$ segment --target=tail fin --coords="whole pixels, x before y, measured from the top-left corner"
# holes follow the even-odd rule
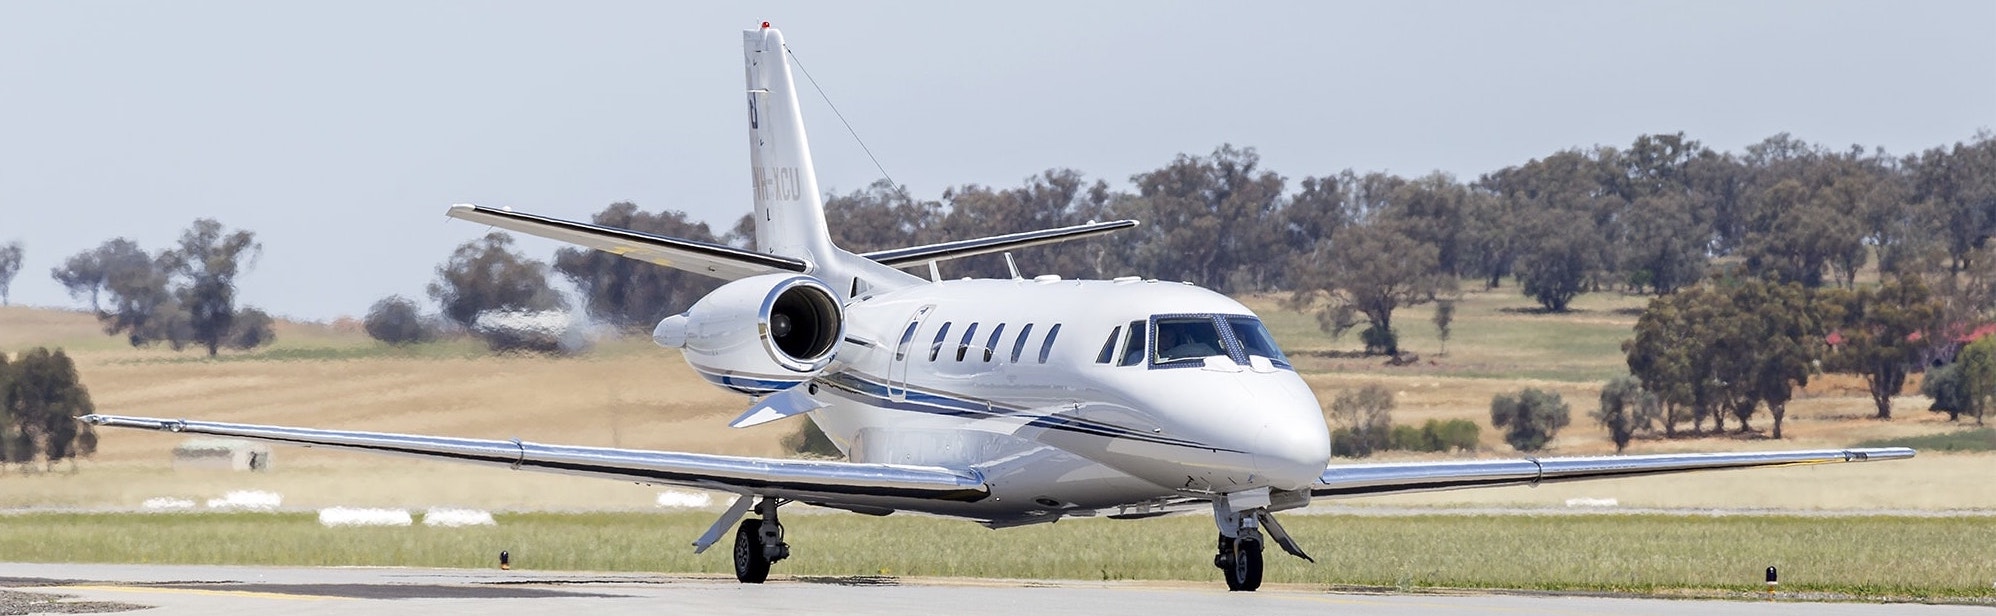
[[[815,175],[782,34],[765,22],[760,29],[744,31],[744,40],[752,172],[754,188],[756,252],[803,259],[823,264],[836,258],[826,224],[822,198]]]

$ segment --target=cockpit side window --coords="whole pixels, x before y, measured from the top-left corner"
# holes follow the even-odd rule
[[[1188,365],[1201,365],[1206,357],[1227,356],[1228,352],[1213,318],[1209,316],[1156,317],[1155,324],[1157,339],[1152,361],[1155,366]]]
[[[1141,365],[1145,358],[1146,324],[1144,320],[1133,321],[1128,325],[1130,334],[1126,339],[1118,366],[1132,366]]]
[[[1240,343],[1245,354],[1250,357],[1259,356],[1268,358],[1272,364],[1284,367],[1290,366],[1286,357],[1279,348],[1268,330],[1257,318],[1241,316],[1228,316],[1226,320],[1234,336]]]
[[[1103,364],[1107,364],[1112,361],[1118,339],[1121,335],[1122,327],[1118,326],[1111,331],[1107,339],[1101,348],[1095,363]]]

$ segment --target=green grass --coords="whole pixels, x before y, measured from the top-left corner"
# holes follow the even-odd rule
[[[1855,447],[1910,447],[1922,452],[1973,452],[1996,451],[1996,428],[1978,428],[1945,433],[1928,435],[1864,441],[1856,444]]]
[[[1314,565],[1272,551],[1268,555],[1268,581],[1333,587],[1541,589],[1651,593],[1755,591],[1767,565],[1781,568],[1783,592],[1816,592],[1867,598],[1996,600],[1996,559],[1987,558],[1987,547],[1996,544],[1996,525],[1983,518],[1593,515],[1583,516],[1288,516],[1284,523],[1319,561]],[[726,545],[696,557],[686,543],[705,529],[713,513],[502,513],[495,528],[322,528],[313,514],[117,514],[43,513],[0,516],[0,553],[10,560],[37,562],[204,563],[255,565],[490,567],[501,549],[511,552],[516,569],[726,573],[732,570]],[[937,576],[1052,579],[1181,580],[1218,583],[1210,564],[1213,529],[1210,520],[1194,515],[1142,521],[1070,520],[1055,524],[993,531],[963,522],[918,516],[792,515],[786,518],[794,558],[778,565],[779,574]]]

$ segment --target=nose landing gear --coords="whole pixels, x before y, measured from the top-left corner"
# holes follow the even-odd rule
[[[1244,532],[1253,534],[1241,537],[1229,537],[1223,534],[1218,538],[1218,551],[1213,564],[1221,570],[1230,591],[1254,591],[1260,586],[1263,574],[1262,541],[1258,531],[1248,529]]]
[[[1286,552],[1308,561],[1314,562],[1293,540],[1270,513],[1271,500],[1267,488],[1261,490],[1223,495],[1213,501],[1215,521],[1219,529],[1218,551],[1213,564],[1221,570],[1230,591],[1253,591],[1259,589],[1263,576],[1263,529]]]

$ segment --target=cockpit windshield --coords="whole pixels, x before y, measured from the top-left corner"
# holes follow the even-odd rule
[[[1150,367],[1157,368],[1203,366],[1210,357],[1225,357],[1238,364],[1250,364],[1253,357],[1264,357],[1272,365],[1282,368],[1290,368],[1289,362],[1265,327],[1256,317],[1246,315],[1204,314],[1155,315],[1150,319],[1151,345]],[[1145,346],[1142,336],[1132,336],[1127,342],[1122,366],[1135,365],[1132,355]],[[1131,332],[1142,332],[1143,321],[1130,323]]]
[[[1273,364],[1287,366],[1288,361],[1266,328],[1258,319],[1242,316],[1230,316],[1225,318],[1234,336],[1240,343],[1245,354],[1250,357],[1258,356],[1268,358]]]
[[[1212,318],[1208,316],[1185,316],[1181,317],[1160,317],[1155,320],[1157,339],[1153,364],[1163,365],[1179,362],[1201,362],[1204,357],[1229,355]]]

